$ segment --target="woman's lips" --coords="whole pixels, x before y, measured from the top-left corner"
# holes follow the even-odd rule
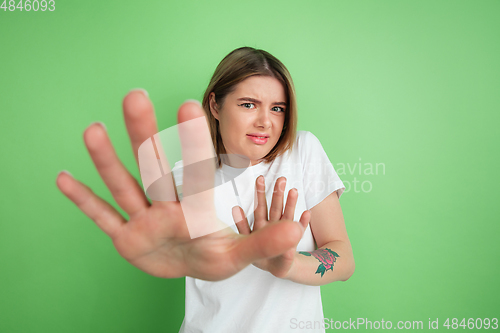
[[[267,143],[267,142],[269,138],[267,137],[260,137],[251,135],[247,135],[248,138],[256,144],[262,145],[263,144]]]

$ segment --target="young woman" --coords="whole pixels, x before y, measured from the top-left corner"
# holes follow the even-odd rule
[[[231,227],[200,237],[191,239],[179,201],[154,201],[150,204],[140,186],[119,161],[101,124],[92,124],[84,133],[85,142],[98,171],[118,203],[131,218],[128,222],[113,208],[97,196],[87,187],[66,173],[59,173],[57,183],[62,192],[110,236],[118,252],[133,265],[152,275],[168,278],[186,276],[186,313],[180,332],[323,332],[323,313],[319,286],[335,281],[346,281],[354,272],[354,261],[339,202],[344,187],[317,138],[310,132],[296,131],[297,115],[294,87],[289,72],[280,61],[265,51],[244,47],[230,52],[218,66],[204,95],[202,107],[193,102],[185,102],[179,110],[178,119],[180,124],[206,115],[211,133],[205,135],[203,128],[190,127],[181,137],[183,149],[198,147],[197,155],[214,148],[218,159],[213,173],[204,170],[187,176],[184,171],[183,191],[195,187],[202,176],[230,179],[236,183],[234,196],[215,192],[214,204],[204,210],[214,210],[215,214],[207,214],[202,224],[221,222]],[[140,144],[157,132],[153,109],[146,93],[135,90],[124,98],[124,114],[136,159]],[[184,165],[189,164],[190,155],[183,152]],[[242,167],[246,175],[244,182],[239,181]]]

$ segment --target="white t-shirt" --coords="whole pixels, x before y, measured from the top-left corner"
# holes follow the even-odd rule
[[[180,329],[180,333],[211,332],[221,333],[250,332],[262,333],[267,332],[326,332],[322,326],[324,318],[320,291],[320,286],[309,286],[278,278],[270,273],[250,265],[230,278],[215,282],[186,277],[185,317]],[[292,150],[279,157],[272,163],[259,163],[246,170],[252,172],[253,181],[242,186],[236,181],[237,195],[230,199],[217,200],[217,190],[214,195],[218,217],[229,225],[237,233],[237,229],[232,219],[231,208],[240,202],[246,214],[250,227],[253,227],[253,201],[255,189],[255,180],[260,174],[265,177],[267,205],[269,210],[276,180],[282,176],[286,176],[285,201],[289,190],[295,187],[299,192],[293,221],[299,221],[301,214],[319,203],[335,190],[340,198],[345,188],[329,160],[319,141],[312,133],[305,131],[297,131],[297,138]],[[308,225],[296,251],[312,251],[316,249],[311,229]],[[217,171],[216,178],[229,179],[241,174],[241,170],[224,165]],[[307,322],[316,323],[316,329],[299,329],[300,321],[302,326]]]

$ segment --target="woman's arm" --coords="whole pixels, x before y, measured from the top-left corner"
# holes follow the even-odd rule
[[[318,248],[317,250],[310,252],[296,252],[294,258],[292,265],[288,273],[284,278],[299,283],[309,285],[322,285],[337,281],[345,281],[351,277],[355,268],[353,254],[349,238],[346,230],[343,216],[336,190],[310,210],[311,214],[310,227]]]

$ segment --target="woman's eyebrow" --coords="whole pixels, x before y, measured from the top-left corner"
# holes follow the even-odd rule
[[[249,101],[260,104],[262,102],[258,100],[250,97],[244,97],[236,99],[239,101]],[[274,102],[273,105],[281,105],[285,106],[288,105],[284,102]]]

